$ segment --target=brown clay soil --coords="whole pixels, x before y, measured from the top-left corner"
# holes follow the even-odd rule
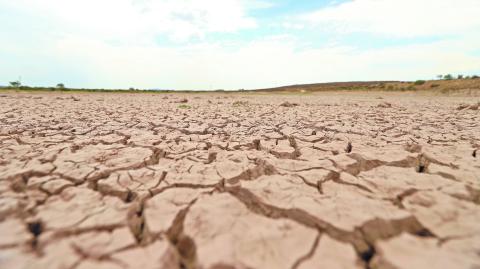
[[[96,269],[157,268],[217,269],[224,268],[326,268],[331,269],[368,268],[403,269],[430,268],[480,268],[480,97],[441,97],[378,93],[286,95],[236,94],[189,94],[29,93],[0,93],[0,268]]]

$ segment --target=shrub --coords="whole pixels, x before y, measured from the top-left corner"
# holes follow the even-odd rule
[[[429,87],[434,88],[436,88],[440,86],[439,84],[433,84]]]
[[[459,75],[458,74],[457,79],[463,79],[465,77],[463,75]]]
[[[426,83],[426,81],[424,80],[418,80],[414,82],[414,85],[422,85]]]
[[[181,105],[179,105],[178,108],[183,109],[190,109],[191,107],[191,106],[183,104]]]

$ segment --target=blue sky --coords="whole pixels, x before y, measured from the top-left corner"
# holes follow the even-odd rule
[[[21,76],[23,85],[50,86],[60,83],[77,88],[117,88],[218,89],[258,88],[303,83],[362,80],[410,80],[434,78],[437,74],[480,74],[480,1],[476,0],[336,0],[298,1],[290,0],[91,0],[76,1],[54,0],[0,0],[0,85],[5,85]]]

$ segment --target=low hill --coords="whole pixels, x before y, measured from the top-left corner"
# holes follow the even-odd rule
[[[319,83],[315,84],[304,84],[285,86],[274,88],[258,89],[254,91],[261,92],[284,92],[288,93],[295,92],[310,92],[333,91],[340,91],[345,90],[350,91],[354,90],[389,91],[429,91],[433,90],[438,92],[447,93],[452,91],[467,90],[480,90],[480,79],[477,78],[473,79],[436,80],[425,81],[421,80],[415,82],[393,81],[376,81],[354,82]]]

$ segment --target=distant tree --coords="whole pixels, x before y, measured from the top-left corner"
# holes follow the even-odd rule
[[[459,75],[458,74],[457,79],[463,79],[465,77],[463,75]]]
[[[131,87],[130,86],[129,91],[135,91],[135,88]]]
[[[65,85],[62,83],[58,83],[56,86],[56,88],[61,90],[64,89],[65,89]]]
[[[443,75],[437,75],[437,78],[441,80],[443,77]]]
[[[466,76],[465,79],[470,79],[471,77],[470,76]]]
[[[444,75],[443,78],[443,79],[448,80],[452,80],[453,78],[454,77],[450,74],[446,74],[448,75]]]
[[[474,75],[470,78],[475,79],[476,79],[480,78],[478,75]]]
[[[19,88],[21,86],[21,82],[19,81],[12,81],[14,82],[9,82],[10,86],[15,88]]]

